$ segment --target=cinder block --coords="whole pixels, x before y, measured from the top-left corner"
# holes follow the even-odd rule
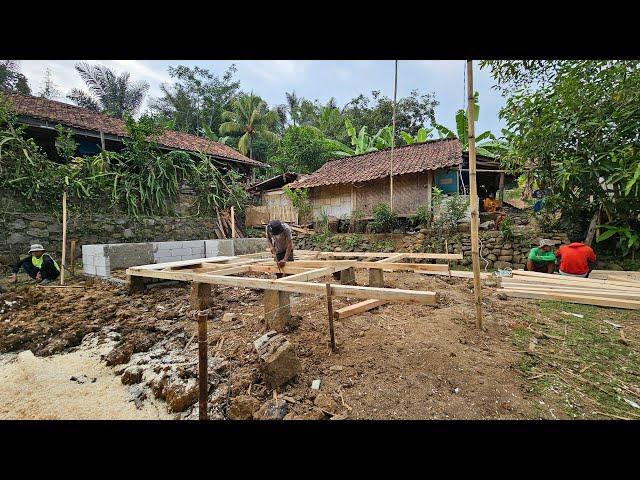
[[[171,255],[176,256],[191,255],[192,253],[191,248],[181,248],[177,249],[172,249],[171,251]]]
[[[93,265],[83,264],[83,273],[86,275],[95,275],[96,273],[95,266]]]
[[[183,241],[182,244],[183,248],[204,248],[204,241],[202,240],[193,240],[191,241]]]
[[[211,240],[204,240],[205,246],[204,257],[211,258],[209,257],[226,256],[232,256],[235,254],[234,245],[234,241],[231,239],[215,239]]]
[[[190,260],[202,258],[200,255],[196,255],[193,254],[189,255],[183,255],[181,258],[181,260]]]
[[[83,253],[82,259],[83,263],[83,265],[94,265],[95,256],[91,255],[87,255]]]
[[[108,277],[110,272],[108,272],[104,266],[96,266],[95,269],[95,275],[102,277]]]
[[[182,248],[183,246],[183,242],[179,241],[180,242],[158,242],[153,246],[157,246],[157,250],[154,249],[154,251],[170,250]]]

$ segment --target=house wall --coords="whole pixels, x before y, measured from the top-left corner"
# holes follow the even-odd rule
[[[432,172],[422,172],[417,174],[394,176],[394,211],[400,215],[408,215],[414,213],[419,206],[428,203],[429,197],[429,176]],[[354,186],[356,209],[363,211],[367,215],[371,215],[375,206],[380,203],[390,204],[390,181],[388,177]]]
[[[269,220],[278,219],[285,222],[298,223],[298,214],[291,201],[284,193],[282,189],[275,190],[265,191],[262,194],[262,205],[267,207],[269,214]]]
[[[323,210],[326,211],[327,215],[339,218],[345,215],[350,216],[352,209],[351,190],[352,188],[350,184],[340,184],[338,185],[331,185],[313,188],[311,189],[310,198],[313,208],[313,218],[318,219],[322,214]]]

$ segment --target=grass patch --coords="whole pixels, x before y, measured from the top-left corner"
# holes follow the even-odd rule
[[[571,418],[640,418],[640,408],[633,407],[633,403],[640,405],[640,356],[638,350],[640,343],[640,329],[637,312],[541,300],[539,314],[523,316],[511,331],[512,342],[524,353],[518,367],[532,393],[543,399],[561,404],[566,415]],[[581,314],[584,318],[567,315],[561,312]],[[606,321],[622,326],[617,328]],[[621,336],[620,329],[624,332],[624,340]]]

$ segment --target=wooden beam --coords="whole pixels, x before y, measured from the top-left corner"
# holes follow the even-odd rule
[[[402,253],[390,257],[384,258],[380,260],[377,260],[376,263],[393,263],[406,258],[407,254],[406,253]]]
[[[162,270],[162,269],[180,266],[197,265],[203,263],[222,263],[241,258],[242,257],[236,256],[221,256],[217,257],[214,257],[198,259],[178,261],[144,265],[138,266],[130,267],[130,269],[135,270]]]
[[[589,285],[606,287],[609,286],[618,286],[625,287],[640,288],[640,282],[607,280],[566,276],[557,274],[547,274],[535,272],[521,271],[512,271],[512,278],[524,281],[528,279],[545,283],[564,284],[569,284],[578,286],[583,285],[587,286]]]
[[[509,286],[504,288],[505,291],[533,292],[552,293],[589,296],[609,298],[635,300],[640,300],[640,289],[636,292],[610,291],[605,289],[597,290],[591,289],[555,287],[551,288],[544,286]]]
[[[372,299],[368,299],[346,307],[339,309],[334,312],[334,316],[336,320],[340,320],[361,313],[365,312],[388,303],[387,301],[383,300]]]
[[[381,264],[376,262],[345,260],[303,260],[295,262],[298,266],[310,267],[337,266],[341,266],[352,267],[358,269],[381,268]],[[384,269],[390,271],[413,271],[414,269],[418,270],[429,271],[448,272],[450,267],[446,264],[419,264],[397,263],[384,263]]]
[[[313,269],[290,276],[278,279],[278,281],[286,280],[287,281],[306,281],[327,276],[333,273],[351,267],[332,266],[334,267],[325,267],[321,268]]]
[[[318,257],[364,257],[383,258],[399,255],[399,253],[389,252],[325,252],[305,250],[300,250],[295,253],[301,255],[312,255]],[[432,259],[455,260],[463,260],[463,254],[427,253],[415,253],[407,252],[402,254],[405,259]]]
[[[579,295],[562,294],[537,292],[526,292],[506,290],[501,290],[509,297],[552,300],[573,303],[627,309],[640,309],[640,301],[626,300]]]
[[[284,279],[276,280],[202,274],[192,274],[192,281],[230,286],[235,287],[285,291],[315,295],[326,295],[326,286],[318,283],[291,281]],[[339,285],[332,285],[332,295],[340,297],[370,298],[384,300],[402,302],[410,302],[432,305],[437,304],[437,296],[435,292],[414,290],[394,289]]]

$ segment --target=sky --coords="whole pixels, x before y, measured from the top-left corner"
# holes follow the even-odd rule
[[[121,60],[85,60],[92,64],[98,63],[106,66],[118,73],[128,70],[133,80],[145,80],[151,85],[142,112],[150,98],[161,96],[160,85],[164,82],[171,82],[167,67],[177,65],[198,66],[208,69],[220,77],[231,63],[237,66],[236,79],[240,80],[240,89],[260,95],[271,106],[285,103],[285,92],[295,91],[296,95],[323,102],[334,96],[340,106],[361,93],[370,96],[371,90],[380,90],[381,94],[393,99],[394,75],[394,60],[241,60],[237,61]],[[466,67],[464,60],[422,60],[418,61],[400,60],[398,66],[398,98],[408,95],[411,90],[416,89],[421,93],[434,93],[440,104],[436,109],[436,121],[455,131],[455,112],[462,107],[466,97],[464,77]],[[78,60],[25,60],[20,62],[21,70],[28,80],[34,95],[41,88],[45,69],[49,67],[54,82],[63,95],[55,100],[70,102],[64,96],[73,88],[86,88],[73,66]],[[498,112],[505,102],[499,93],[491,88],[493,82],[488,71],[479,69],[478,62],[474,62],[474,90],[478,91],[481,109],[476,129],[477,134],[487,129],[498,135],[505,124],[498,118]]]

